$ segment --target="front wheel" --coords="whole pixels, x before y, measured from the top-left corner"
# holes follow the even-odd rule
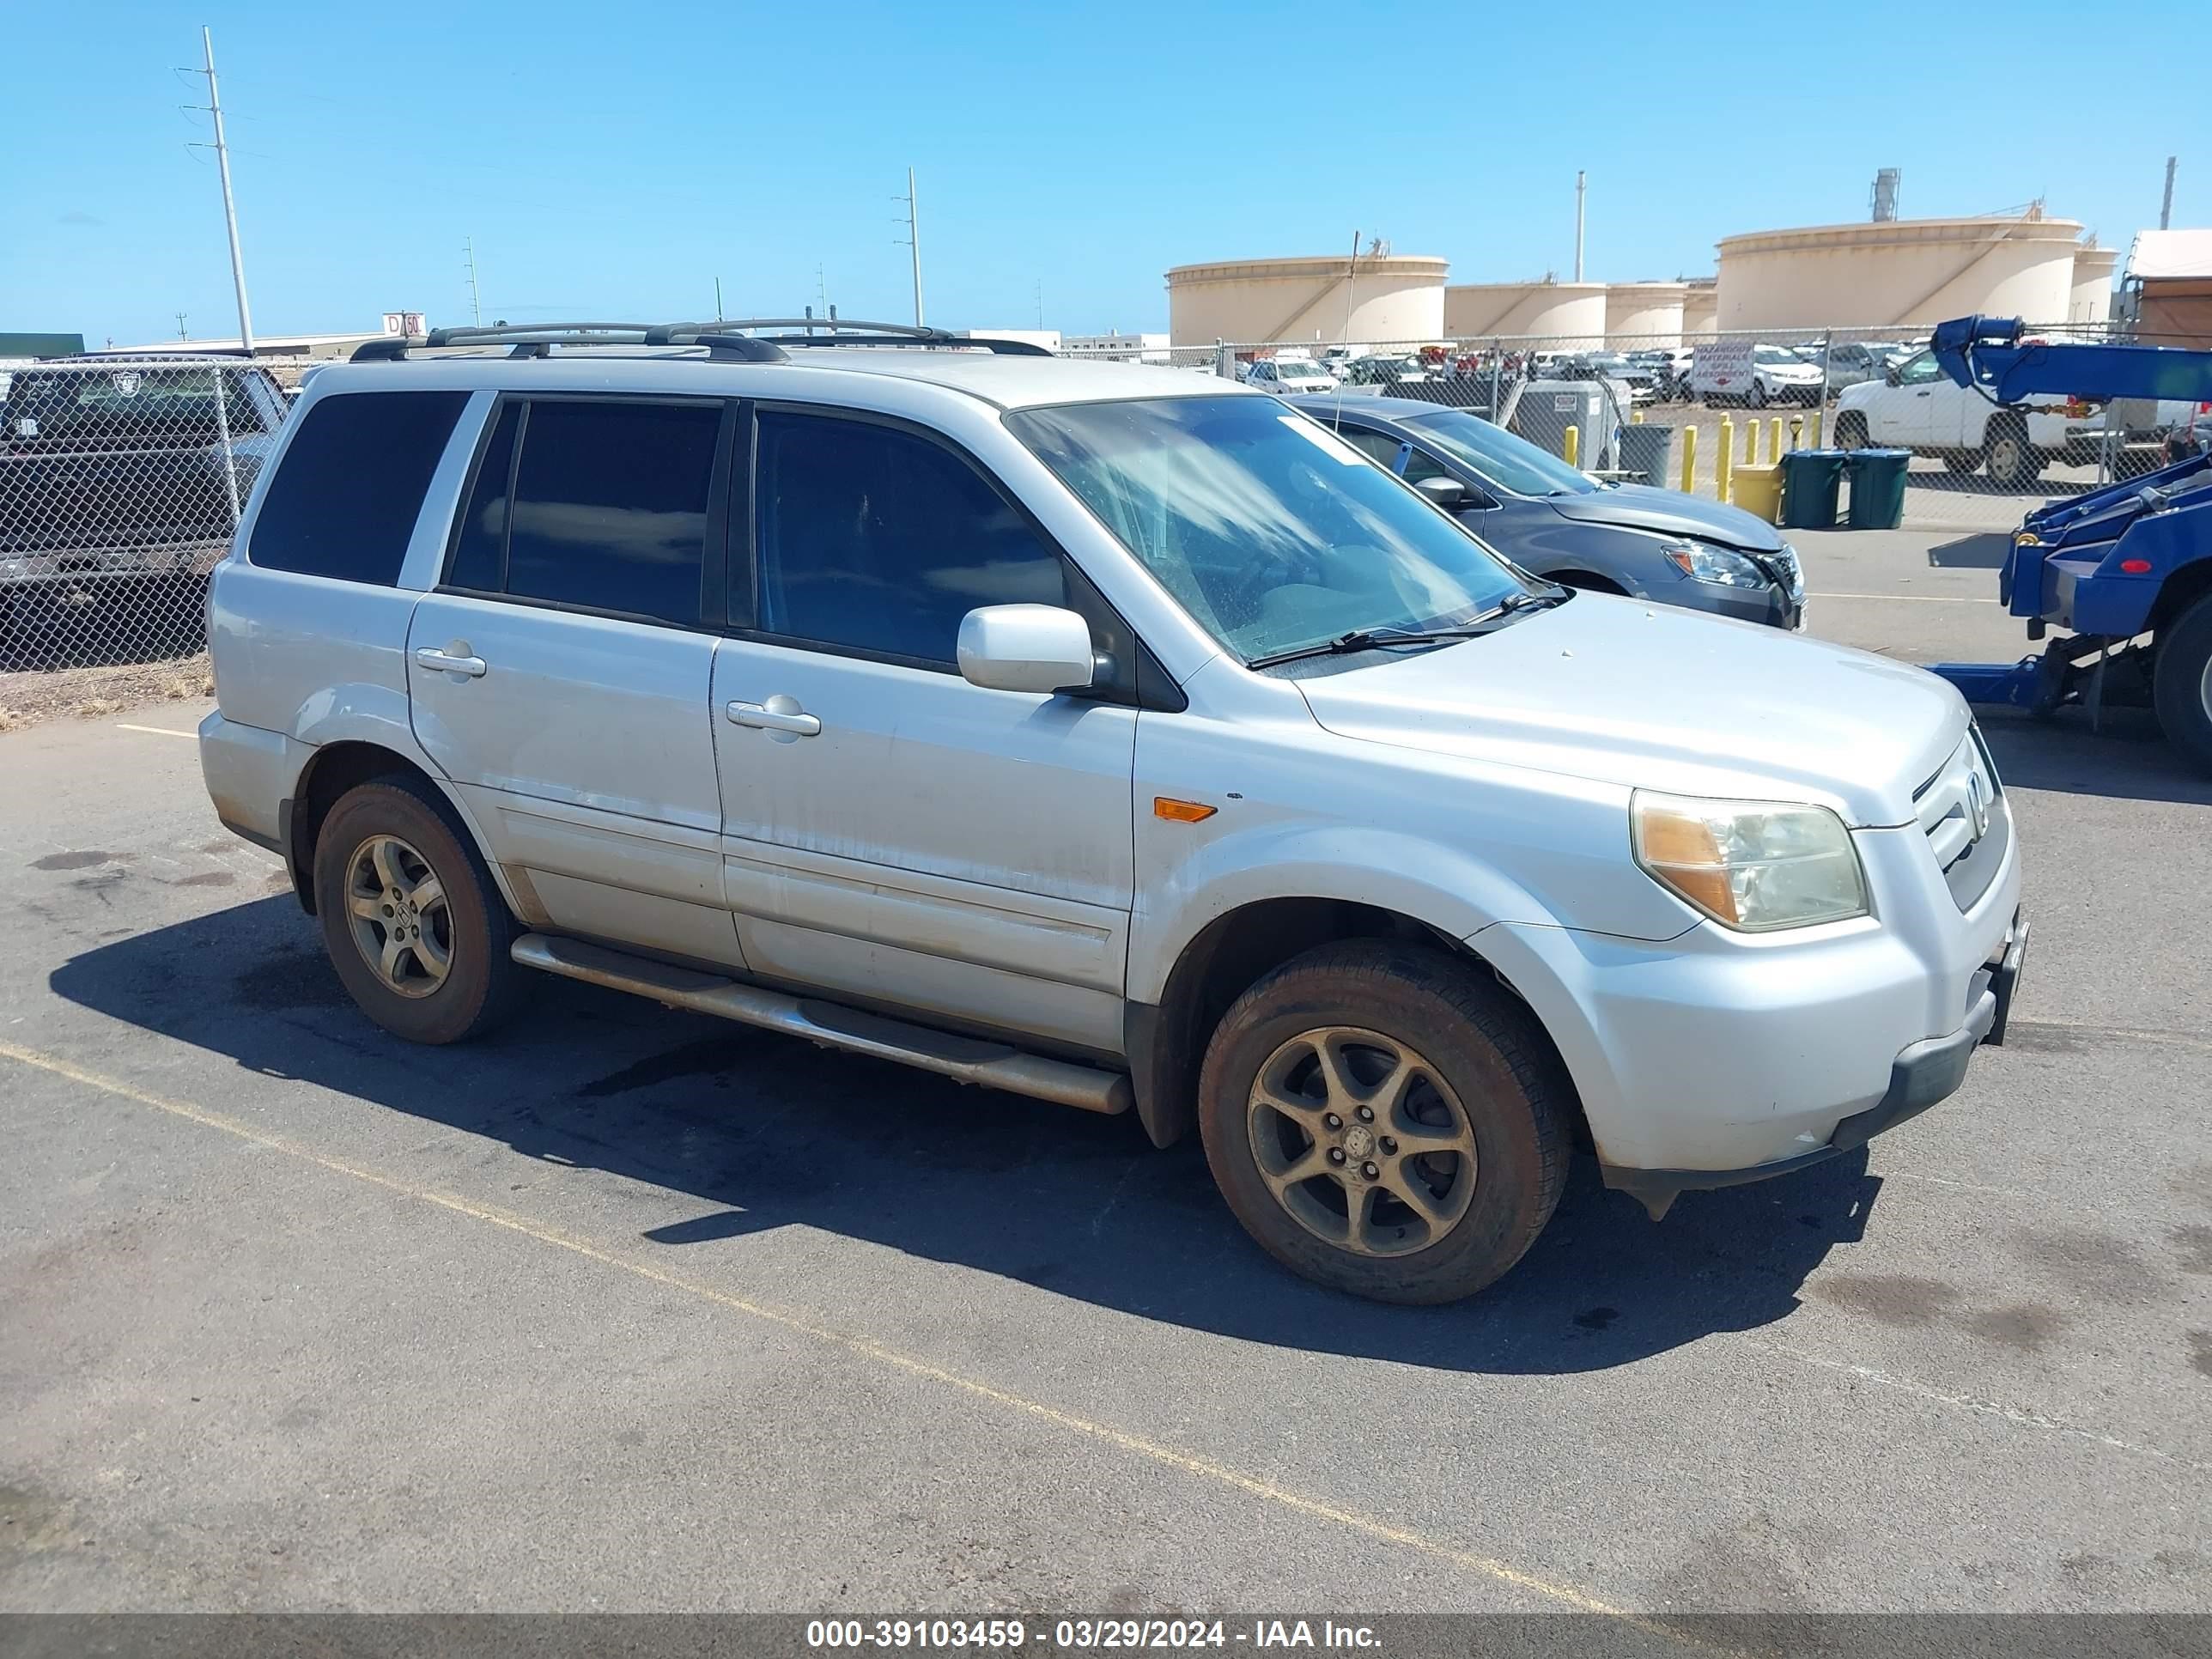
[[[1848,451],[1867,447],[1869,440],[1866,417],[1862,414],[1850,410],[1838,415],[1833,430],[1833,441],[1837,448]]]
[[[1748,406],[1754,409],[1763,409],[1768,402],[1768,396],[1764,382],[1755,380],[1753,385],[1747,394],[1747,400]]]
[[[316,907],[328,954],[342,982],[364,1012],[389,1031],[413,1042],[443,1045],[488,1030],[505,1012],[518,971],[508,955],[515,925],[488,872],[443,801],[425,785],[401,775],[358,785],[340,798],[322,823],[313,858]]]
[[[1231,1006],[1212,1036],[1200,1079],[1200,1127],[1209,1164],[1232,1212],[1265,1250],[1294,1272],[1330,1288],[1395,1304],[1440,1304],[1473,1295],[1506,1273],[1530,1247],[1556,1206],[1566,1171],[1572,1085],[1522,1006],[1460,961],[1435,950],[1382,941],[1356,941],[1312,950],[1262,978]]]
[[[2212,773],[2212,593],[2198,599],[2174,623],[2160,630],[2153,680],[2154,702],[2159,721],[2169,742],[2186,754],[2201,769]]]

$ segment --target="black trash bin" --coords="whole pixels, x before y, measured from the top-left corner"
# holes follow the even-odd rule
[[[1784,494],[1781,524],[1785,528],[1831,530],[1836,526],[1839,491],[1847,452],[1826,449],[1798,449],[1783,456]]]
[[[1884,448],[1851,451],[1848,463],[1850,483],[1847,525],[1853,529],[1896,529],[1901,522],[1910,450]]]
[[[1620,428],[1618,471],[1632,475],[1647,485],[1666,488],[1674,428],[1672,425],[1632,423]]]

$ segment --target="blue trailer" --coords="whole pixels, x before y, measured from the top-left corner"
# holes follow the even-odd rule
[[[2049,713],[2069,702],[2084,702],[2094,720],[2108,704],[2130,703],[2153,708],[2169,741],[2212,773],[2212,454],[2205,453],[2201,427],[2187,422],[2166,435],[2168,462],[2154,472],[2048,503],[2029,514],[2013,537],[1999,576],[2000,598],[2038,641],[2055,629],[2068,631],[2014,664],[1938,663],[1933,668],[1972,702]],[[2021,320],[1969,317],[1939,325],[1930,348],[1950,379],[2007,405],[2035,393],[2060,393],[2087,401],[2148,398],[2212,408],[2212,353],[2140,345],[2051,343],[2026,339]]]

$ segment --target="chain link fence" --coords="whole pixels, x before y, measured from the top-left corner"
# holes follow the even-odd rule
[[[2146,471],[2212,441],[2212,413],[2189,403],[2046,397],[2004,409],[1939,372],[1921,329],[1842,327],[1657,336],[1508,336],[1331,345],[1316,342],[1230,343],[1175,349],[1174,360],[1286,394],[1326,391],[1342,396],[1410,398],[1469,409],[1590,472],[1678,489],[1771,513],[1781,456],[1802,447],[1893,448],[1907,452],[1903,527],[1969,533],[2010,531],[2034,504]],[[2103,325],[2051,325],[2031,334],[2054,342],[2130,339],[2140,343],[2187,344]]]
[[[287,416],[288,390],[262,366],[240,360],[134,356],[0,364],[0,711],[29,712],[161,695],[182,677],[157,671],[191,662],[202,649],[206,577],[229,543],[242,507]]]

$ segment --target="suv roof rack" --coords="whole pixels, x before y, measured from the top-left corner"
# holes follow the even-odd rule
[[[512,356],[545,357],[553,345],[706,344],[714,356],[753,362],[787,362],[786,355],[771,343],[721,331],[726,325],[708,322],[657,323],[612,321],[434,329],[422,337],[398,336],[368,340],[355,349],[349,362],[401,361],[412,349],[503,344],[512,346]]]
[[[786,347],[884,346],[981,349],[996,355],[1051,356],[1046,348],[1026,341],[961,337],[942,329],[876,322],[779,318],[670,323],[608,321],[441,328],[418,337],[398,336],[368,340],[352,352],[349,362],[402,361],[410,350],[506,344],[514,356],[543,357],[553,345],[700,345],[720,359],[760,362],[789,362]],[[799,330],[802,332],[763,337],[744,331],[769,329]]]

